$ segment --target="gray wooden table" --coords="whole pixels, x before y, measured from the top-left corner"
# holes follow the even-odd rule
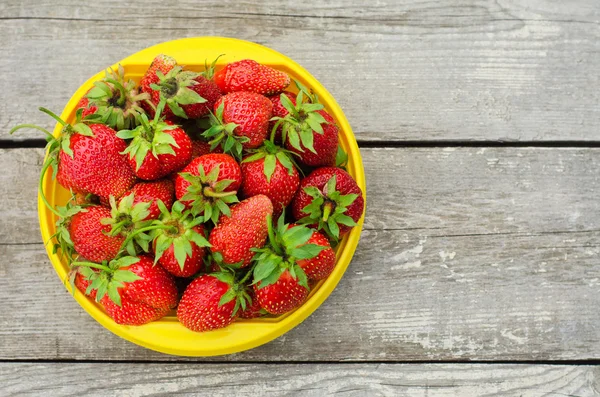
[[[0,395],[80,396],[85,395],[246,395],[465,396],[590,396],[600,394],[600,263],[600,4],[595,0],[518,2],[505,0],[301,1],[98,1],[86,5],[80,1],[47,2],[4,0],[0,1],[0,213]],[[17,123],[32,122],[51,127],[49,119],[35,109],[41,105],[59,112],[75,89],[91,75],[131,53],[165,40],[204,35],[230,36],[262,43],[290,56],[316,76],[337,98],[355,131],[364,160],[368,186],[367,216],[359,248],[343,280],[325,303],[303,324],[271,343],[244,353],[208,359],[184,359],[155,353],[122,340],[100,326],[79,307],[62,286],[46,256],[38,229],[35,196],[44,143],[34,132],[11,137],[7,131]]]

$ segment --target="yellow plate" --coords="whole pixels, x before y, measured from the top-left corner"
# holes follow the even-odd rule
[[[182,326],[173,314],[161,320],[141,326],[128,326],[118,325],[103,311],[102,307],[76,290],[74,296],[80,305],[95,319],[107,329],[127,340],[150,349],[174,355],[191,356],[207,356],[229,354],[253,348],[273,340],[299,324],[323,303],[336,286],[347,268],[358,244],[364,217],[364,213],[359,223],[342,241],[337,248],[337,264],[332,274],[313,289],[309,298],[300,308],[291,313],[275,318],[238,321],[224,329],[202,333],[195,333]],[[335,100],[319,82],[297,63],[272,49],[253,43],[235,39],[212,37],[200,37],[172,41],[156,45],[132,55],[118,63],[124,67],[127,77],[138,81],[156,55],[162,53],[173,56],[178,63],[191,69],[202,70],[205,60],[210,62],[220,55],[218,66],[234,61],[249,58],[285,71],[315,91],[328,112],[334,117],[340,127],[340,143],[349,155],[348,171],[356,180],[362,191],[366,192],[364,172],[359,150],[353,133],[343,112]],[[51,205],[64,205],[69,197],[68,192],[51,179],[51,172],[47,172],[43,182],[43,190]],[[100,72],[84,83],[74,94],[60,116],[68,122],[74,122],[76,105],[81,97],[92,87],[93,82],[103,78],[104,72]],[[44,205],[38,196],[38,209],[42,236],[45,243],[54,234],[56,218]],[[66,280],[69,268],[57,255],[52,253],[52,244],[46,244],[48,255],[61,280]],[[60,135],[60,125],[55,125],[54,136]]]

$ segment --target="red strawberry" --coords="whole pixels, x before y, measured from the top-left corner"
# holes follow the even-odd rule
[[[275,283],[267,285],[263,287],[260,283],[254,285],[255,294],[261,307],[270,314],[282,314],[293,310],[301,306],[308,296],[309,291],[308,287],[302,286],[297,279],[292,276],[289,270],[285,270],[279,277]]]
[[[203,155],[213,153],[224,153],[221,147],[217,147],[211,151],[211,146],[208,142],[201,140],[192,140],[192,160]]]
[[[315,230],[306,244],[313,244],[319,246],[325,247],[318,255],[312,258],[297,260],[297,264],[303,269],[307,277],[311,280],[319,280],[327,278],[333,270],[336,264],[336,258],[335,253],[331,247],[328,239],[322,234]]]
[[[80,268],[74,269],[72,275],[74,274],[74,278],[73,282],[75,287],[83,294],[90,297],[95,300],[97,295],[97,290],[91,289],[88,295],[88,288],[91,283],[88,279],[84,274],[89,274],[92,272],[97,272],[97,271],[89,268]]]
[[[140,115],[144,113],[142,107],[142,103],[151,97],[148,93],[140,93],[134,81],[130,79],[126,81],[123,67],[120,64],[117,71],[110,69],[106,71],[106,76],[102,80],[94,82],[94,87],[88,91],[85,97],[89,100],[91,108],[84,110],[83,117],[93,108],[95,108],[93,120],[100,123],[105,124],[117,130],[133,128],[138,125]]]
[[[180,202],[176,202],[170,212],[162,203],[157,204],[161,210],[160,220],[154,222],[154,225],[160,227],[154,232],[153,246],[155,254],[155,262],[157,261],[170,273],[179,277],[188,277],[197,273],[203,267],[203,259],[206,254],[205,247],[209,245],[205,238],[204,228],[200,223],[202,219],[194,219],[189,212],[185,212],[185,206]]]
[[[287,116],[289,112],[286,108],[282,105],[280,95],[274,95],[269,98],[273,105],[272,112],[272,117],[276,117],[283,118]],[[283,142],[282,139],[282,130],[281,126],[278,126],[276,133],[274,137],[274,142],[279,144]],[[296,103],[296,94],[288,91],[285,91],[281,94],[286,96],[291,102],[295,107]],[[269,128],[269,135],[277,122],[273,120],[274,121],[270,121]]]
[[[272,113],[272,104],[270,100],[262,95],[250,92],[233,92],[220,98],[215,105],[215,115],[210,115],[212,127],[205,131],[203,136],[209,140],[211,144],[221,144],[225,153],[232,153],[241,158],[242,149],[249,149],[259,147],[267,137],[269,123]]]
[[[249,91],[264,95],[272,95],[283,91],[290,83],[290,78],[286,73],[249,59],[239,61],[227,64],[224,68],[215,74],[214,79],[221,91],[225,93],[241,91]]]
[[[76,110],[81,109],[83,109],[81,117],[84,118],[88,115],[93,114],[97,111],[98,107],[94,105],[90,105],[89,100],[86,96],[85,96],[80,99],[80,100],[76,106]]]
[[[210,232],[209,240],[213,254],[217,253],[221,255],[223,263],[229,265],[240,263],[241,268],[249,265],[251,260],[254,255],[253,248],[261,248],[265,243],[267,236],[267,224],[273,212],[273,206],[269,198],[264,195],[258,195],[247,199],[231,207],[231,216],[221,215],[219,221],[214,229]]]
[[[249,295],[252,300],[250,304],[246,308],[246,309],[240,312],[239,317],[245,319],[250,319],[260,317],[264,314],[261,307],[259,302],[255,294],[253,289],[249,289]]]
[[[319,272],[329,264],[318,265],[321,253],[331,249],[329,245],[314,244],[315,242],[322,243],[319,239],[311,241],[315,231],[303,225],[285,225],[283,215],[278,220],[276,228],[269,221],[268,226],[269,241],[263,248],[255,250],[256,254],[254,258],[256,265],[253,270],[253,283],[256,296],[261,307],[271,314],[281,314],[295,309],[301,305],[309,293],[308,279],[302,265],[306,266],[309,271]],[[328,260],[328,256],[326,252],[321,258]]]
[[[244,289],[234,282],[233,276],[228,273],[217,273],[213,275],[203,275],[194,280],[186,289],[181,299],[177,312],[177,318],[185,327],[193,331],[200,332],[213,330],[226,327],[236,319],[239,313],[239,308],[245,308],[245,302],[248,296]]]
[[[294,196],[299,185],[299,175],[297,170],[285,152],[273,144],[269,141],[265,141],[263,149],[252,155],[245,158],[242,162],[241,167],[243,179],[242,186],[242,197],[247,198],[260,194],[264,194],[272,201],[274,209],[273,217],[278,218],[284,208],[290,203]]]
[[[95,262],[99,262],[111,260],[119,253],[122,244],[125,238],[119,235],[115,236],[110,236],[111,226],[108,224],[102,224],[102,219],[111,219],[111,212],[109,208],[98,206],[90,206],[72,216],[69,228],[69,233],[74,246],[75,251],[88,260]]]
[[[133,130],[122,130],[118,132],[117,136],[123,139],[132,139],[124,152],[129,154],[129,162],[138,177],[147,180],[153,180],[161,178],[173,172],[179,171],[191,161],[191,140],[184,130],[168,121],[161,121],[158,116],[149,122],[145,114],[140,117],[142,124]],[[164,102],[159,105],[159,110],[164,106]]]
[[[337,239],[347,233],[361,217],[364,207],[364,200],[362,192],[352,177],[345,171],[336,167],[323,167],[315,170],[300,182],[300,186],[292,202],[292,213],[295,219],[302,223],[309,224],[323,231],[331,238]]]
[[[295,127],[290,125],[287,131],[287,138],[285,142],[285,147],[298,155],[300,161],[304,164],[312,167],[325,166],[334,166],[338,147],[338,128],[334,120],[328,113],[323,110],[318,110],[312,114],[317,114],[322,117],[316,121],[315,126],[320,126],[322,133],[317,130],[313,130],[311,126],[306,123]],[[303,140],[301,131],[303,127],[312,132],[312,150],[310,144]],[[295,133],[291,131],[298,131],[299,142],[296,142],[293,137]],[[284,130],[286,125],[284,121]]]
[[[149,210],[149,216],[142,220],[149,220],[156,219],[160,216],[160,211],[157,205],[157,200],[161,200],[169,211],[173,205],[174,197],[174,186],[173,181],[166,179],[151,182],[140,182],[134,185],[124,196],[127,196],[133,193],[134,197],[133,201],[133,205],[140,203],[151,203]]]
[[[140,88],[141,92],[149,94],[151,96],[151,100],[156,106],[160,101],[160,92],[156,91],[151,88],[151,84],[157,84],[160,80],[156,73],[159,72],[165,75],[174,68],[177,64],[175,59],[169,56],[162,54],[155,57],[151,64],[142,78],[140,82]],[[146,109],[151,112],[151,116],[154,117],[154,109],[151,109],[149,106],[145,105]]]
[[[195,159],[179,173],[175,180],[175,191],[177,199],[182,201],[191,210],[194,215],[204,214],[205,221],[211,218],[215,224],[221,212],[227,210],[227,205],[238,201],[236,193],[240,186],[242,179],[240,167],[233,157],[226,154],[206,154]]]
[[[170,119],[174,116],[193,119],[199,118],[208,114],[222,94],[218,87],[213,81],[198,73],[190,71],[185,71],[179,66],[175,66],[167,74],[158,73],[159,81],[149,86],[159,93],[158,97],[153,93],[153,98],[156,106],[160,100],[165,100],[167,105],[164,116]]]
[[[53,176],[64,187],[76,193],[91,193],[106,198],[112,195],[118,198],[135,183],[135,177],[127,162],[127,158],[120,153],[125,149],[125,142],[116,137],[114,129],[101,124],[94,124],[88,125],[81,122],[81,115],[78,111],[76,122],[72,125],[65,122],[53,113],[45,108],[39,109],[63,125],[61,135],[55,139],[48,131],[40,127],[33,127],[45,132],[47,136],[47,147],[48,154],[40,178],[42,178],[48,168],[53,167]],[[32,128],[28,123],[11,128],[10,133],[22,128]],[[47,201],[43,195],[42,200]]]
[[[97,273],[90,273],[87,278],[91,282],[90,288],[97,290],[97,301],[101,302],[109,316],[119,324],[130,325],[141,325],[161,318],[177,305],[177,288],[173,279],[160,265],[154,265],[151,257],[143,255],[138,257],[128,256],[113,260],[108,263],[98,264],[83,262],[75,262],[75,265],[95,268],[101,270]]]

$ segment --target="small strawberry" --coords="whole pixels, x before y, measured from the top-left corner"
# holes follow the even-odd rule
[[[154,59],[145,73],[140,82],[140,88],[141,92],[149,94],[151,98],[150,102],[156,106],[160,101],[160,92],[152,89],[151,84],[157,84],[160,80],[157,71],[165,75],[169,73],[177,64],[176,60],[169,56],[162,54],[158,54]],[[153,118],[155,109],[151,107],[146,100],[143,104],[145,108]]]
[[[234,158],[226,154],[206,154],[195,159],[178,174],[175,180],[175,191],[177,199],[181,201],[197,216],[203,214],[205,222],[211,219],[216,223],[221,213],[229,214],[229,209],[227,205],[238,201],[236,194],[242,182],[241,168]]]
[[[91,272],[96,272],[98,271],[87,267],[78,267],[71,270],[70,275],[72,279],[72,286],[75,286],[79,291],[85,295],[90,297],[95,300],[97,295],[97,290],[92,290],[90,289],[88,294],[88,288],[91,283],[88,277]]]
[[[299,185],[299,173],[285,150],[280,148],[269,141],[265,141],[263,146],[253,154],[244,158],[241,164],[241,168],[243,180],[241,189],[243,198],[247,198],[260,194],[264,194],[272,201],[274,209],[273,217],[278,218],[284,208],[290,203],[294,196]]]
[[[89,296],[93,290],[97,291],[96,301],[100,302],[104,307],[108,315],[119,324],[130,325],[141,325],[161,318],[177,305],[177,288],[173,279],[160,265],[154,265],[151,257],[143,255],[138,257],[127,256],[100,264],[87,262],[75,262],[74,266],[87,267],[99,270],[98,272],[88,272],[87,279],[90,283],[86,291]]]
[[[249,298],[245,288],[236,282],[231,273],[222,272],[208,275],[203,275],[195,279],[187,288],[182,297],[177,310],[177,318],[185,327],[193,331],[200,332],[208,331],[226,327],[238,317],[240,310],[246,309],[246,302]]]
[[[284,143],[286,148],[296,153],[303,164],[313,167],[335,165],[336,155],[338,147],[338,128],[334,120],[324,109],[323,105],[319,103],[316,95],[310,93],[308,89],[300,83],[295,81],[299,91],[294,102],[285,94],[280,95],[280,103],[288,112],[287,116],[274,118],[276,122],[273,128],[281,128]],[[303,102],[306,97],[309,102]]]
[[[160,80],[155,84],[149,86],[160,94],[157,101],[156,94],[153,94],[153,99],[157,105],[159,100],[165,100],[167,105],[165,115],[169,120],[174,116],[180,117],[185,119],[189,118],[194,119],[202,117],[208,114],[216,102],[221,96],[221,92],[215,83],[199,73],[188,71],[184,71],[180,66],[176,66],[165,74],[159,71],[155,72]]]
[[[188,277],[197,273],[203,266],[203,259],[207,253],[205,248],[210,245],[206,239],[201,217],[194,219],[189,211],[185,211],[185,207],[181,202],[176,201],[170,213],[165,205],[160,202],[158,204],[161,210],[161,218],[152,224],[157,227],[153,234],[153,246],[155,254],[155,262],[159,263],[169,272],[175,276],[182,277]]]
[[[253,270],[253,286],[260,306],[270,314],[282,314],[295,309],[303,303],[309,292],[308,279],[302,265],[306,266],[310,270],[320,270],[321,266],[316,263],[321,253],[327,249],[331,250],[329,245],[314,244],[310,241],[314,234],[314,230],[302,225],[289,225],[284,223],[283,214],[278,220],[276,228],[274,230],[271,220],[268,221],[268,230],[269,240],[265,248],[257,249],[254,258],[256,265]]]
[[[129,162],[139,178],[147,180],[154,180],[159,179],[186,166],[191,161],[191,140],[184,130],[169,121],[162,121],[159,117],[165,102],[161,102],[158,107],[157,112],[153,120],[149,121],[144,113],[140,118],[141,125],[132,130],[121,130],[116,135],[123,139],[132,139],[123,153],[129,153]]]
[[[89,100],[89,108],[84,110],[83,117],[95,107],[91,120],[107,125],[117,130],[128,129],[133,128],[139,124],[138,120],[141,114],[144,113],[141,103],[151,97],[148,93],[139,93],[136,83],[132,80],[125,81],[124,70],[120,64],[116,72],[111,69],[106,71],[105,78],[94,83],[94,87],[88,91],[85,97]]]
[[[160,212],[157,203],[158,200],[162,201],[168,210],[170,210],[174,201],[174,185],[172,181],[167,179],[163,179],[151,182],[140,182],[134,185],[129,191],[124,194],[124,198],[132,193],[134,197],[133,202],[134,206],[139,203],[150,203],[150,207],[148,209],[149,213],[148,217],[142,220],[149,220],[158,219]]]
[[[110,236],[111,226],[107,224],[102,223],[103,219],[111,219],[111,210],[105,207],[99,206],[89,206],[82,211],[75,214],[71,217],[69,228],[69,234],[73,244],[75,251],[88,260],[95,262],[99,262],[111,260],[117,256],[125,239],[122,235]]]
[[[301,223],[310,225],[325,232],[330,238],[337,240],[351,229],[361,217],[364,207],[364,200],[362,192],[352,177],[345,171],[336,167],[324,167],[315,170],[300,182],[300,186],[292,202],[292,213],[295,219]]]
[[[208,142],[201,140],[192,140],[192,160],[203,155],[214,153],[223,153],[222,147],[217,147],[211,150],[211,146]]]
[[[283,118],[287,116],[289,112],[281,103],[280,95],[274,95],[269,98],[273,105],[272,112],[272,117],[277,118]],[[275,135],[273,141],[278,144],[282,144],[282,130],[281,125],[277,126]],[[288,97],[291,102],[295,107],[296,104],[296,94],[285,90],[282,94]],[[270,121],[269,127],[269,131],[272,131],[276,124],[276,120],[272,120],[274,121]]]
[[[98,107],[94,105],[91,105],[89,99],[85,96],[83,96],[80,100],[76,106],[76,110],[81,109],[82,109],[82,118],[84,118],[89,115],[93,114],[97,111]]]
[[[246,309],[240,312],[239,317],[243,319],[250,319],[260,317],[268,313],[262,309],[253,289],[249,289],[248,294],[252,300],[247,303]]]
[[[210,141],[212,149],[220,144],[225,153],[231,153],[241,159],[242,149],[249,149],[259,147],[267,137],[269,123],[272,113],[272,104],[270,100],[262,95],[250,92],[233,92],[222,97],[215,103],[215,114],[210,116],[212,126],[204,132],[203,136]]]
[[[309,280],[321,280],[326,278],[330,275],[334,268],[336,263],[336,257],[327,237],[317,231],[313,231],[313,234],[307,242],[307,244],[313,244],[318,246],[325,247],[317,256],[309,259],[303,259],[297,260],[297,263],[304,271]]]
[[[86,124],[81,121],[82,109],[77,110],[76,122],[72,125],[65,122],[53,113],[41,107],[40,110],[49,115],[63,126],[61,134],[58,138],[54,138],[51,133],[43,128],[26,124],[14,127],[10,133],[22,128],[34,128],[42,131],[46,134],[48,143],[46,148],[48,153],[47,158],[43,166],[40,178],[40,184],[47,169],[53,167],[53,177],[64,187],[78,193],[91,193],[106,198],[112,195],[118,198],[135,183],[135,176],[128,165],[126,156],[120,154],[126,147],[125,142],[118,138],[114,130],[104,124]],[[47,204],[44,195],[41,199]]]
[[[225,67],[215,74],[214,79],[221,91],[225,93],[241,91],[249,91],[264,95],[274,95],[284,90],[290,83],[290,78],[286,73],[249,59],[239,61],[227,64]]]
[[[273,205],[267,196],[263,195],[256,195],[241,202],[231,207],[230,216],[222,215],[214,229],[210,233],[209,238],[212,253],[221,255],[224,264],[229,265],[240,264],[240,267],[248,266],[253,256],[253,249],[261,248],[265,244],[267,237],[267,218],[271,218],[273,211]]]

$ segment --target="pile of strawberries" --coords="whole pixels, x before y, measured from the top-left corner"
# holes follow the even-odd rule
[[[285,90],[292,83],[288,74],[248,59],[231,63],[215,73],[215,62],[200,73],[183,68],[171,56],[157,55],[138,85],[125,77],[124,69],[109,70],[79,102],[75,122],[70,125],[46,109],[40,108],[63,126],[58,139],[41,127],[23,124],[12,129],[35,128],[46,133],[48,154],[40,179],[51,168],[55,179],[73,194],[66,206],[53,208],[42,194],[43,201],[58,218],[53,246],[71,266],[70,284],[103,306],[107,314],[119,324],[139,325],[158,320],[176,307],[179,321],[194,332],[223,328],[237,319],[282,314],[298,308],[306,299],[312,286],[332,273],[336,263],[334,246],[358,221],[364,209],[363,193],[343,167],[348,158],[338,144],[338,127],[311,89],[296,81],[297,94]]]

